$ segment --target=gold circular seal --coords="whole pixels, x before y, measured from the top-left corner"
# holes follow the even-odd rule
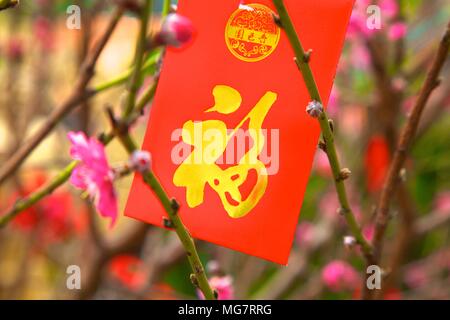
[[[280,29],[276,24],[273,18],[273,13],[271,9],[261,4],[249,4],[245,5],[240,5],[238,10],[234,12],[228,21],[225,32],[225,39],[227,46],[232,54],[240,60],[248,62],[255,62],[263,60],[273,53],[277,46],[280,38]]]

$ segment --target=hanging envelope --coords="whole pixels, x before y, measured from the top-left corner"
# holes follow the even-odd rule
[[[195,29],[195,37],[189,45],[181,50],[168,48],[142,149],[152,152],[153,169],[168,194],[181,204],[180,216],[194,238],[207,241],[282,264],[287,263],[320,131],[317,121],[306,114],[305,108],[310,99],[302,77],[293,60],[294,55],[286,36],[274,22],[272,1],[248,1],[243,6],[239,0],[208,1],[200,0],[181,0],[177,11],[191,20]],[[354,0],[285,0],[286,4],[304,47],[313,50],[311,66],[324,102],[329,97]],[[150,189],[136,175],[125,210],[125,215],[159,226],[163,226],[164,209]]]

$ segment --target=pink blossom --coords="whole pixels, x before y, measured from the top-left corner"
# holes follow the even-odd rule
[[[369,52],[367,48],[364,44],[359,41],[354,41],[352,47],[352,49],[350,55],[351,63],[355,68],[360,69],[366,71],[368,70],[371,64],[371,57]]]
[[[353,39],[358,36],[369,37],[373,34],[379,30],[375,29],[369,29],[367,26],[367,9],[371,2],[367,0],[358,0],[356,3],[351,15],[348,29],[347,34],[347,38]]]
[[[308,247],[313,243],[314,239],[314,234],[315,234],[314,230],[314,226],[312,223],[308,222],[303,222],[298,225],[296,233],[296,240],[298,245],[303,248]]]
[[[134,170],[138,171],[139,172],[144,172],[150,170],[151,166],[151,154],[148,152],[139,150],[135,150],[137,151],[134,151],[130,158],[129,163],[130,167]]]
[[[364,237],[365,237],[367,241],[372,241],[375,229],[375,228],[373,224],[370,224],[363,228],[362,232]]]
[[[118,209],[117,202],[117,198],[113,183],[114,177],[107,160],[104,147],[96,138],[87,138],[85,134],[81,132],[76,133],[70,132],[68,137],[72,145],[70,151],[71,157],[80,162],[73,172],[70,181],[75,187],[87,191],[89,195],[94,201],[96,208],[102,216],[111,218],[111,226],[115,223],[117,216]]]
[[[445,191],[438,194],[435,201],[435,210],[439,213],[443,215],[450,215],[450,191]]]
[[[390,26],[388,34],[389,39],[393,40],[394,41],[404,38],[406,36],[407,32],[408,29],[406,24],[402,22],[396,22]]]
[[[193,35],[193,25],[189,19],[176,13],[172,13],[167,16],[162,25],[161,30],[157,36],[157,40],[158,44],[172,46],[176,47],[180,47],[190,41]]]
[[[233,280],[231,276],[225,276],[223,277],[214,277],[210,279],[210,285],[217,291],[219,300],[230,300],[234,299],[234,295]]]
[[[340,206],[339,203],[337,196],[335,191],[331,191],[324,194],[319,203],[319,214],[331,220],[336,220],[338,217],[337,211]]]
[[[397,0],[380,0],[379,2],[379,6],[381,10],[383,16],[389,19],[393,18],[394,17],[398,14],[399,10],[399,6],[397,2]]]
[[[418,265],[417,266],[413,266],[406,270],[405,275],[405,283],[411,288],[418,288],[423,286],[427,283],[428,276],[426,271],[422,266]]]
[[[334,86],[333,86],[329,99],[327,109],[327,111],[330,117],[334,117],[337,115],[338,111],[339,110],[337,110],[340,97],[340,93],[336,85]]]
[[[11,60],[16,62],[21,60],[23,58],[24,52],[24,48],[22,40],[17,38],[11,38],[8,43],[6,49],[6,54],[7,58]]]
[[[335,260],[326,265],[322,272],[322,281],[330,290],[335,292],[345,290],[351,290],[355,288],[359,283],[359,278],[358,274],[354,268],[346,262],[339,260]]]
[[[339,122],[342,133],[349,137],[349,138],[353,139],[359,136],[359,135],[365,127],[367,123],[367,112],[365,108],[358,105],[348,105],[344,108],[341,108],[339,118]]]
[[[234,298],[233,278],[230,276],[216,276],[211,278],[210,277],[209,283],[212,289],[216,291],[218,295],[218,300],[233,300]],[[198,291],[198,296],[199,294],[200,299],[204,299],[204,296],[201,291]]]
[[[349,39],[353,39],[359,35],[361,34],[365,34],[365,31],[367,28],[365,24],[366,23],[366,19],[363,14],[355,10],[354,10],[351,15],[349,24],[347,32],[347,36]]]
[[[40,43],[43,49],[48,51],[54,48],[54,36],[53,34],[51,22],[47,18],[43,16],[38,16],[34,22],[33,28],[35,37]]]
[[[325,152],[321,150],[317,150],[316,154],[315,155],[313,166],[314,170],[320,175],[324,177],[331,177],[332,173],[328,158]]]

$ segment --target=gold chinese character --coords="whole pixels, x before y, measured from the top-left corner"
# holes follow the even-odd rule
[[[241,218],[248,214],[258,203],[264,194],[268,183],[268,177],[266,167],[258,158],[265,145],[265,138],[262,132],[262,125],[268,113],[278,98],[275,92],[267,92],[234,129],[228,130],[227,125],[222,120],[208,120],[197,122],[190,120],[184,123],[182,134],[183,142],[193,147],[192,152],[177,169],[172,180],[177,187],[186,187],[186,198],[188,206],[193,208],[203,204],[205,188],[208,184],[219,196],[226,212],[233,218]],[[236,165],[223,169],[215,162],[223,155],[230,141],[247,122],[248,124],[248,131],[253,143],[250,149],[243,156]],[[237,111],[241,106],[242,98],[239,92],[233,88],[223,85],[218,85],[212,90],[216,105],[205,111],[209,113],[216,112],[223,115],[228,115]],[[257,174],[257,181],[248,196],[244,200],[239,189],[246,181],[251,170],[255,170]]]

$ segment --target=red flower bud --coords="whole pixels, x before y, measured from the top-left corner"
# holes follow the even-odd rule
[[[180,47],[186,43],[190,41],[193,35],[193,26],[190,20],[185,17],[175,13],[172,13],[167,16],[162,25],[161,30],[156,37],[157,43],[160,45],[165,45],[169,46]]]

